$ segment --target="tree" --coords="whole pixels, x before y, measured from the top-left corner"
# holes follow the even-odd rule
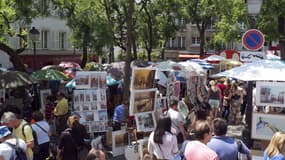
[[[241,41],[242,37],[242,32],[244,32],[246,27],[247,18],[247,14],[246,5],[244,1],[236,0],[229,0],[225,1],[221,0],[220,1],[216,1],[216,6],[217,6],[216,10],[217,16],[218,14],[220,18],[215,20],[214,22],[216,31],[213,39],[215,43],[224,44],[231,42]]]
[[[27,30],[24,30],[16,31],[14,27],[13,26],[17,25],[21,27],[24,27],[31,22],[31,18],[36,16],[36,11],[33,7],[33,0],[24,0],[26,1],[18,0],[1,0],[0,3],[0,49],[4,52],[9,55],[10,59],[16,70],[22,71],[26,72],[27,71],[25,66],[21,60],[19,56],[19,54],[23,52],[27,46]],[[23,44],[20,48],[16,49],[15,49],[9,44],[8,39],[12,37],[16,37],[22,40]]]
[[[205,32],[206,30],[210,25],[213,21],[219,18],[217,14],[217,5],[216,1],[218,0],[188,0],[186,4],[187,4],[187,8],[189,16],[191,23],[196,24],[196,26],[199,32],[200,38],[200,57],[203,57],[205,54]]]
[[[75,47],[82,48],[83,52],[82,60],[80,65],[83,69],[87,62],[87,57],[88,51],[92,52],[93,51],[100,55],[100,54],[104,54],[103,49],[105,46],[112,45],[112,36],[111,27],[110,27],[105,13],[104,4],[99,0],[82,1],[74,0],[53,0],[53,4],[59,8],[59,14],[67,20],[67,24],[72,30],[72,40]]]

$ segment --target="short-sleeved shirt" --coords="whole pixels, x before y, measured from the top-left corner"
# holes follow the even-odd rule
[[[185,155],[186,160],[218,160],[218,155],[211,149],[206,145],[199,141],[195,140],[196,141],[191,141],[187,143],[185,150],[184,157]]]
[[[171,127],[175,129],[176,130],[175,132],[173,131],[172,130],[173,134],[177,135],[181,132],[180,131],[178,124],[179,122],[183,124],[184,124],[184,119],[182,115],[177,111],[171,108],[169,108],[168,112],[168,116],[170,117],[172,125],[171,123]]]
[[[22,120],[20,124],[17,128],[13,129],[13,134],[17,136],[19,138],[23,140],[26,144],[30,142],[34,141],[33,135],[32,133],[32,129],[31,127],[26,125],[27,126],[25,126],[23,125],[28,124],[25,120]],[[33,157],[33,153],[32,148],[27,148],[26,152],[27,152],[28,159],[31,159]],[[23,128],[23,126],[24,126],[24,130],[21,128]],[[23,131],[24,131],[24,133],[23,135]]]
[[[213,136],[211,140],[207,143],[208,147],[215,151],[218,155],[219,156],[219,160],[223,160],[236,159],[238,158],[238,146],[235,139],[230,137],[224,136]],[[240,152],[244,154],[250,154],[250,150],[246,147],[246,145],[241,142],[241,147]]]
[[[4,143],[1,143],[0,146],[0,157],[1,155],[4,159],[5,160],[10,160],[11,157],[13,153],[13,148],[11,148],[8,144]],[[25,142],[21,139],[18,139],[18,146],[22,149],[24,150],[22,151],[26,151],[26,146]],[[12,138],[5,141],[6,142],[7,142],[11,144],[16,145],[16,138]]]
[[[269,158],[267,154],[267,150],[265,150],[264,153],[264,160],[285,160],[285,159],[284,155],[280,154],[278,154],[270,158]]]
[[[34,131],[36,132],[37,136],[38,144],[41,144],[49,142],[50,140],[48,133],[50,129],[50,128],[49,124],[45,121],[38,121],[40,122],[36,122],[36,124],[33,124],[31,125]],[[40,128],[41,126],[42,128],[42,129]]]
[[[148,150],[150,154],[154,154],[158,159],[174,159],[174,156],[178,153],[178,149],[177,140],[176,136],[166,131],[162,138],[163,144],[158,144],[154,142],[154,131],[150,134],[148,142]]]
[[[68,110],[68,102],[66,98],[62,98],[62,99],[58,101],[57,106],[56,104],[54,115],[58,116],[62,116],[66,114],[67,114]]]
[[[118,122],[122,122],[124,120],[125,116],[125,108],[124,104],[122,104],[118,106],[115,108],[114,114],[113,121]]]

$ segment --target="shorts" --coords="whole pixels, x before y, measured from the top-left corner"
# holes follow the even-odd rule
[[[215,108],[219,108],[219,105],[220,101],[216,99],[209,99],[209,103],[212,109]]]

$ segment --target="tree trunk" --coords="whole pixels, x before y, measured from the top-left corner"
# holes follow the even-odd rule
[[[113,45],[109,47],[109,63],[108,61],[109,64],[113,62],[114,62],[114,49]]]
[[[203,58],[205,55],[204,49],[205,43],[205,31],[206,30],[202,29],[200,31],[200,58]]]
[[[89,31],[87,28],[84,33],[83,42],[83,47],[82,56],[82,60],[80,65],[82,69],[86,67],[85,66],[87,62],[88,47],[88,39],[87,41],[88,37]]]
[[[18,54],[11,48],[5,44],[4,43],[0,43],[0,50],[1,50],[9,55],[10,58],[9,58],[15,69],[19,71],[27,72],[27,70],[24,64]]]
[[[126,56],[124,72],[125,72],[124,79],[124,92],[123,96],[124,100],[129,100],[130,94],[129,92],[130,88],[130,84],[131,70],[130,66],[132,53],[132,44],[133,30],[132,32],[133,26],[133,19],[134,5],[134,1],[132,0],[128,0],[128,7],[126,15],[127,27],[127,43]]]

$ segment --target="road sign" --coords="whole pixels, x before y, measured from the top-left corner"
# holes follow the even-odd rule
[[[264,52],[250,51],[241,51],[240,54],[240,60],[243,62],[251,62],[253,61],[265,59],[265,55]]]
[[[247,31],[243,34],[242,41],[243,46],[248,50],[258,50],[262,48],[264,44],[264,37],[262,33],[258,30],[254,29],[251,29]]]

